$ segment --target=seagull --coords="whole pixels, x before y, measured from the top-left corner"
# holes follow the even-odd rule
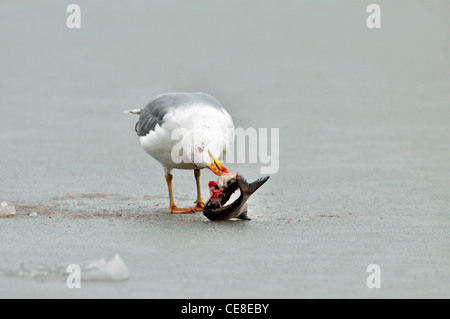
[[[139,114],[139,119],[135,126],[135,130],[138,136],[144,151],[160,163],[164,170],[170,200],[169,213],[194,213],[203,209],[204,203],[201,198],[200,183],[200,169],[208,168],[215,174],[219,176],[229,172],[221,163],[225,158],[226,152],[233,146],[234,138],[234,126],[232,118],[219,101],[209,94],[198,92],[191,93],[178,92],[161,94],[149,102],[144,108],[124,111],[124,113]],[[171,173],[173,169],[193,170],[196,183],[197,197],[194,208],[180,208],[175,205],[173,197],[172,184],[173,175]]]

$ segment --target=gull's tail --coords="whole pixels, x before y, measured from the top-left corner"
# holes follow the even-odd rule
[[[131,110],[126,110],[122,113],[129,114],[133,114],[140,115],[142,110],[143,109],[135,109]]]

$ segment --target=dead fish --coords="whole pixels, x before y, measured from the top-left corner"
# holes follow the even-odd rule
[[[213,208],[222,207],[228,201],[231,196],[238,188],[237,174],[223,174],[218,178],[216,182],[211,180],[208,185],[209,186],[211,195],[210,198],[206,204],[209,204],[208,207]]]
[[[218,183],[210,182],[209,186],[211,190],[211,197],[206,203],[203,209],[203,213],[209,220],[227,220],[233,218],[237,218],[246,220],[250,220],[247,215],[247,207],[246,203],[249,197],[271,177],[267,176],[259,179],[250,184],[241,175],[237,174],[232,176],[226,181],[225,185],[218,185]],[[229,200],[230,196],[239,188],[241,193],[238,199],[237,199],[232,203],[226,206],[222,206]]]

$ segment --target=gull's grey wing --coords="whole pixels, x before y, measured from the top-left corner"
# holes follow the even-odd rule
[[[160,95],[146,105],[142,110],[140,114],[139,121],[136,123],[135,130],[138,136],[146,136],[151,130],[152,132],[158,123],[161,127],[164,121],[164,116],[168,113],[170,109],[191,104],[206,104],[219,109],[223,109],[220,103],[213,97],[204,93],[169,93]]]

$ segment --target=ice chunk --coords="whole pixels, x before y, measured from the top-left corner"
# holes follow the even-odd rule
[[[15,206],[9,205],[8,204],[6,201],[2,201],[0,204],[0,217],[8,217],[13,216],[17,213],[16,212]]]
[[[37,213],[36,212],[32,212],[32,214],[31,212],[29,216],[34,217],[38,216],[37,215]]]
[[[99,260],[90,262],[87,266],[81,268],[81,272],[82,280],[97,281],[116,281],[128,279],[130,275],[128,269],[123,261],[120,256],[116,254],[111,261],[106,261],[104,257]]]
[[[111,261],[106,261],[104,257],[81,266],[80,269],[80,276],[81,281],[119,281],[128,279],[130,276],[128,269],[120,256],[116,254]],[[27,267],[23,264],[21,264],[20,269],[6,269],[0,268],[0,276],[17,277],[28,278],[40,281],[46,281],[68,276],[67,265],[52,266],[44,265],[36,267]]]

